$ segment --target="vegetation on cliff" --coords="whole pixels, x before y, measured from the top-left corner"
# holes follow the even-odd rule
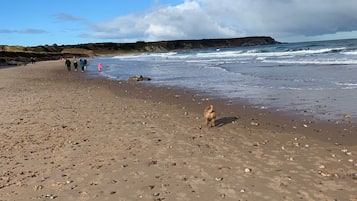
[[[163,52],[184,50],[216,48],[235,47],[242,46],[265,45],[279,43],[272,38],[263,36],[261,37],[248,37],[240,38],[218,39],[187,40],[160,41],[156,42],[150,42],[140,41],[133,43],[93,43],[73,45],[62,45],[60,46],[55,44],[51,45],[37,46],[32,47],[14,46],[0,45],[0,64],[11,65],[19,65],[24,64],[30,61],[30,58],[36,58],[37,61],[50,60],[55,60],[64,57],[88,57],[105,55],[126,54],[130,53],[153,52]]]

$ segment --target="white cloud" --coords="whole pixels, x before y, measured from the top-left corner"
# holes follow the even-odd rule
[[[94,33],[92,37],[107,39],[115,39],[119,41],[126,40],[130,41],[141,40],[149,41],[160,40],[183,39],[192,39],[226,37],[236,37],[262,35],[271,36],[278,39],[304,37],[315,37],[321,35],[332,35],[330,34],[349,32],[357,30],[357,1],[353,0],[345,0],[341,1],[331,0],[274,0],[270,1],[262,0],[187,0],[183,3],[176,6],[157,7],[144,13],[138,13],[125,16],[120,16],[110,21],[98,23],[92,26]]]

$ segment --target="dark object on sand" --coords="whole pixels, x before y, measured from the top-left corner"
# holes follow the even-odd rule
[[[150,81],[151,79],[152,78],[141,76],[143,75],[136,75],[138,76],[129,77],[128,81],[129,80],[130,81]]]

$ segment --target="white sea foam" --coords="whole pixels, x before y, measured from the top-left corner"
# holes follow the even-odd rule
[[[269,63],[288,64],[302,64],[307,65],[305,64],[318,65],[357,65],[357,60],[316,60],[318,59],[312,60],[291,60],[287,59],[281,60],[277,60],[265,59],[261,61],[265,63]]]
[[[342,52],[342,54],[349,55],[357,55],[357,50],[353,50],[355,51],[350,51]]]

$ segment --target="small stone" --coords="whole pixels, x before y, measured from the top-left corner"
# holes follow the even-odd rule
[[[252,121],[250,124],[253,126],[259,126],[259,123],[257,122]]]
[[[249,168],[245,168],[244,172],[245,170],[245,173],[251,173],[252,171],[253,170]]]
[[[222,177],[218,177],[214,179],[217,181],[222,181],[224,179]]]
[[[348,114],[344,114],[344,118],[347,119],[347,118],[351,118],[352,117]]]
[[[320,164],[319,169],[325,169],[325,165],[321,165]]]

